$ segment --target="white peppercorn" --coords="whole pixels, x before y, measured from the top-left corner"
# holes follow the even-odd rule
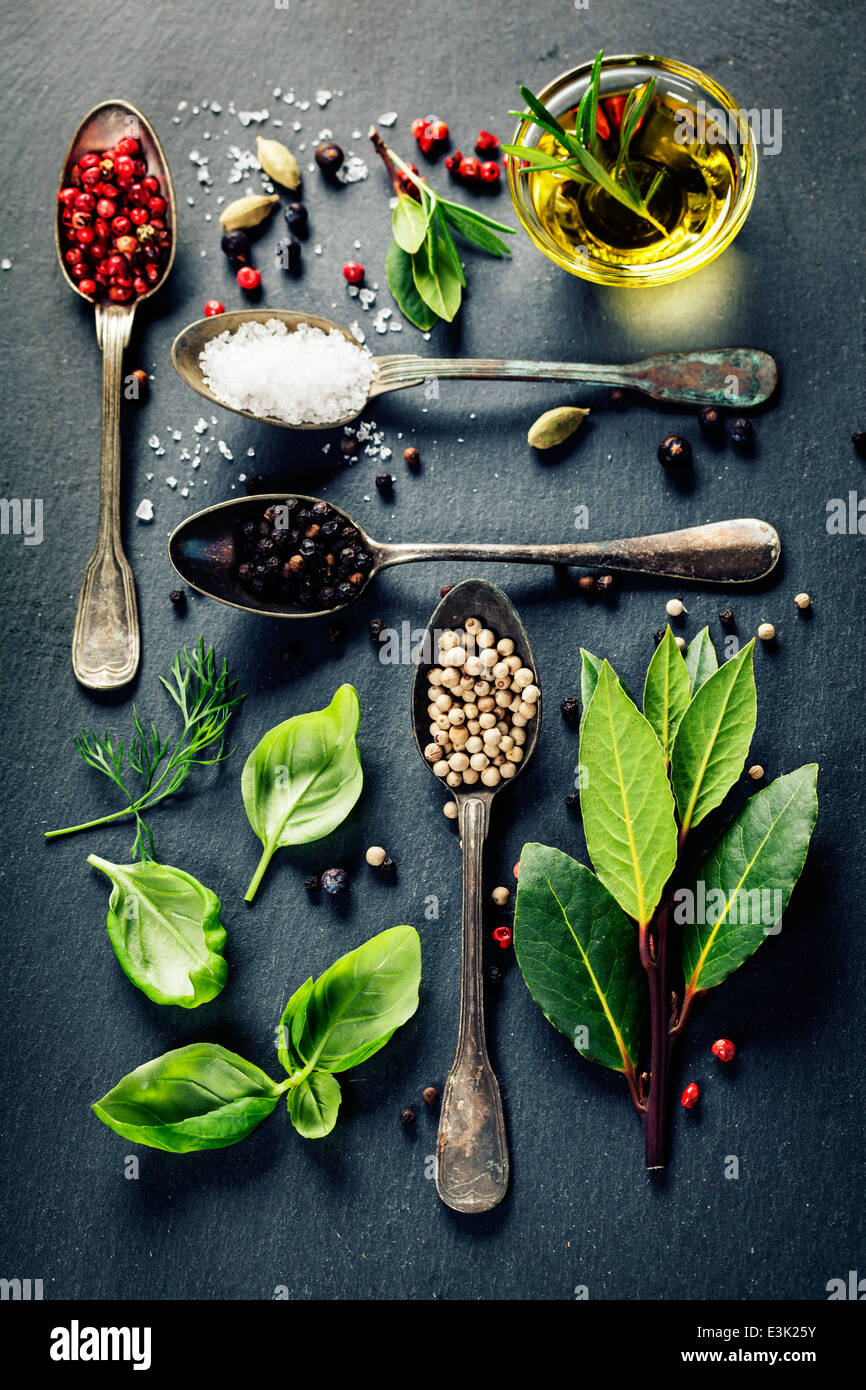
[[[510,899],[510,892],[508,888],[504,886],[499,886],[494,888],[491,894],[491,900],[497,906],[506,906]]]

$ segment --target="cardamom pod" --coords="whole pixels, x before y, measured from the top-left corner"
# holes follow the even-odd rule
[[[296,190],[301,184],[301,170],[296,158],[286,146],[277,140],[272,140],[257,136],[257,156],[262,169],[270,179],[291,190]]]
[[[219,220],[223,228],[228,231],[254,228],[268,217],[279,200],[278,195],[266,195],[250,194],[235,200],[226,206],[221,213]]]
[[[560,444],[577,431],[585,418],[590,413],[588,409],[579,407],[559,407],[543,413],[534,423],[527,434],[528,444],[537,449],[549,449]]]

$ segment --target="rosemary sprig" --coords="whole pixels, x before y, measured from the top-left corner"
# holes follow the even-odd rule
[[[106,824],[131,815],[135,817],[136,835],[131,848],[131,858],[154,859],[154,837],[142,814],[177,791],[186,780],[193,766],[209,766],[224,760],[234,750],[225,751],[225,729],[235,708],[245,696],[233,694],[237,682],[229,678],[226,661],[218,669],[214,649],[205,650],[204,637],[191,652],[186,648],[175,654],[169,677],[159,679],[181,712],[183,727],[173,744],[171,736],[161,737],[153,721],[146,730],[133,706],[133,736],[126,745],[121,737],[115,741],[108,730],[102,738],[83,729],[72,742],[85,763],[103,774],[120,790],[128,803],[123,809],[75,826],[44,833],[49,839]],[[132,773],[142,782],[140,791],[129,785]]]
[[[531,120],[554,139],[564,154],[547,154],[533,147],[520,145],[503,145],[503,152],[524,163],[520,173],[570,170],[573,181],[597,186],[636,215],[648,221],[667,239],[667,231],[648,208],[664,176],[663,169],[657,173],[646,193],[642,195],[629,158],[629,147],[651,103],[655,87],[655,78],[629,91],[619,128],[619,146],[612,168],[603,162],[604,154],[597,127],[601,66],[604,51],[600,49],[595,58],[589,83],[576,111],[574,132],[569,132],[529,88],[521,86],[520,91],[527,109],[508,113],[523,120]]]

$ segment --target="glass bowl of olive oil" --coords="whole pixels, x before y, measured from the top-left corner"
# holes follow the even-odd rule
[[[642,195],[651,189],[653,221],[638,216],[599,186],[574,179],[570,168],[535,171],[511,156],[507,157],[509,189],[519,220],[532,241],[548,257],[570,273],[593,282],[622,287],[650,286],[678,280],[711,262],[729,245],[742,227],[753,200],[757,174],[757,148],[748,117],[718,83],[685,63],[650,55],[604,57],[600,66],[598,134],[600,156],[612,172],[617,161],[618,120],[629,92],[655,79],[651,101],[629,146],[629,163]],[[593,64],[588,62],[556,78],[537,96],[567,131],[573,131],[576,109],[590,82]],[[549,155],[564,154],[554,137],[527,116],[520,122],[512,142]]]

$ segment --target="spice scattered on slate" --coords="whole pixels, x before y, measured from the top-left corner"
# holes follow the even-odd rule
[[[331,645],[337,645],[341,644],[346,640],[347,634],[347,630],[344,624],[332,624],[324,631],[324,640]]]
[[[752,422],[748,417],[737,417],[729,422],[728,429],[728,436],[733,446],[743,453],[750,452],[754,445],[754,432]]]
[[[420,452],[415,446],[409,446],[403,452],[403,457],[405,462],[410,469],[414,471],[420,466]]]
[[[358,439],[353,436],[343,436],[340,443],[341,451],[344,456],[349,457],[353,457],[357,455],[360,449],[360,444]]]
[[[578,729],[580,722],[580,707],[578,698],[574,696],[567,696],[561,701],[560,708],[563,717],[567,725],[574,729]]]
[[[439,1098],[439,1094],[438,1089],[431,1085],[424,1088],[422,1095],[425,1104],[431,1107],[435,1105]]]
[[[375,476],[375,486],[382,496],[390,496],[393,491],[393,480],[391,475],[383,473]]]
[[[321,887],[331,895],[335,895],[346,890],[349,882],[348,875],[343,868],[337,867],[324,870],[321,876]]]
[[[401,1125],[405,1127],[414,1124],[416,1118],[414,1110],[408,1107],[406,1107],[400,1111],[399,1117]]]
[[[595,577],[590,575],[584,575],[579,578],[578,583],[578,589],[583,593],[587,595],[594,595],[596,591],[596,584]]]
[[[569,792],[565,798],[565,803],[566,807],[569,811],[576,812],[580,810],[580,800],[579,793],[575,792]]]
[[[186,596],[183,590],[176,589],[169,592],[169,598],[173,606],[179,611],[183,611],[186,607]]]
[[[439,593],[441,598],[446,597],[448,593],[450,593],[454,587],[454,585],[447,584],[440,587]]]
[[[615,579],[613,575],[609,574],[601,574],[596,578],[595,583],[597,592],[602,593],[609,593],[615,588]]]
[[[724,425],[724,418],[721,411],[716,406],[706,406],[699,413],[698,418],[699,426],[706,437],[712,440],[717,440],[723,435]]]
[[[376,644],[381,640],[382,634],[386,629],[386,623],[384,619],[377,617],[370,620],[368,627],[369,634]]]
[[[657,456],[660,463],[667,468],[684,468],[690,466],[692,461],[692,449],[688,440],[680,436],[673,435],[665,438],[658,447]]]
[[[722,626],[725,630],[730,632],[734,631],[736,626],[734,613],[729,607],[719,612],[719,619]]]
[[[859,457],[866,459],[866,430],[858,429],[853,432],[851,439],[855,450]]]
[[[611,408],[618,411],[625,410],[627,403],[627,394],[622,388],[612,388],[608,393],[608,403]]]
[[[656,629],[653,634],[654,643],[657,647],[661,642],[665,635],[665,629]]]
[[[312,874],[305,879],[304,886],[308,893],[314,894],[318,892],[320,888],[320,880],[318,875]]]

